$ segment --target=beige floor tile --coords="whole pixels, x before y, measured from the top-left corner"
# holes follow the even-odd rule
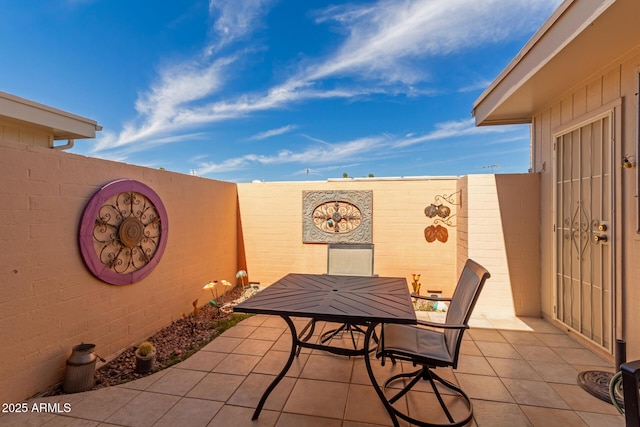
[[[244,338],[246,338],[254,332],[257,328],[257,326],[244,325],[244,322],[240,322],[242,323],[238,324],[224,332],[220,337]]]
[[[73,406],[71,414],[75,417],[99,421],[104,421],[111,415],[117,411],[141,393],[140,391],[127,389],[118,387],[111,387],[89,392],[89,396],[77,404]]]
[[[280,328],[266,327],[262,326],[252,333],[248,338],[252,339],[263,340],[269,340],[274,342],[287,330],[288,332],[288,328]]]
[[[467,334],[475,341],[481,341],[502,342],[506,342],[505,338],[498,331],[493,329],[470,328]]]
[[[201,351],[212,351],[224,353],[229,353],[233,351],[233,349],[243,342],[243,338],[227,337],[219,336],[206,345]]]
[[[502,381],[517,403],[524,405],[539,406],[561,409],[570,409],[563,399],[545,382],[516,379],[503,378]]]
[[[590,412],[614,415],[619,414],[612,404],[603,401],[590,394],[578,385],[560,384],[550,384],[553,389],[564,399],[573,410],[577,411]]]
[[[368,423],[364,423],[355,421],[344,420],[342,424],[342,427],[380,427],[381,423],[372,424]],[[401,419],[398,419],[400,427],[410,427],[410,424]]]
[[[542,381],[542,379],[527,361],[523,360],[496,358],[488,358],[487,359],[490,364],[499,377],[504,378],[525,379],[537,381]]]
[[[224,374],[218,373],[209,373],[196,385],[187,393],[186,397],[212,400],[226,402],[244,380],[246,377],[239,375]]]
[[[551,333],[563,335],[566,335],[565,331],[562,330],[552,324],[546,320],[541,318],[527,317],[518,317],[522,322],[527,325],[528,330],[538,333]]]
[[[319,417],[296,414],[283,413],[278,420],[276,427],[302,427],[300,426],[309,427],[341,427],[341,420]]]
[[[517,344],[513,344],[514,347],[523,358],[529,361],[540,361],[554,363],[565,363],[565,361],[557,354],[546,346],[530,345]]]
[[[107,418],[106,422],[121,425],[135,427],[144,427],[151,426],[175,405],[181,397],[164,394],[153,393],[146,391],[141,393],[128,403],[121,408],[114,414]]]
[[[275,378],[275,376],[258,374],[250,374],[242,383],[228,400],[226,404],[237,406],[243,406],[256,408],[265,391]],[[264,409],[281,411],[296,381],[294,378],[288,378],[284,377],[278,384],[268,397],[264,405]]]
[[[118,387],[126,388],[136,390],[145,390],[155,382],[167,374],[172,369],[165,369],[155,373],[139,379],[134,381],[118,385]]]
[[[584,348],[584,346],[569,336],[564,334],[539,333],[535,333],[535,336],[547,346],[553,348]]]
[[[568,363],[574,365],[590,365],[595,366],[610,367],[612,364],[596,355],[590,351],[584,348],[554,348],[554,351]]]
[[[535,334],[531,332],[515,331],[511,331],[501,330],[500,332],[505,338],[508,342],[512,344],[535,345],[541,346],[545,344],[537,338]]]
[[[457,368],[457,372],[470,374],[483,375],[495,375],[495,373],[491,366],[484,357],[478,356],[460,355]]]
[[[164,415],[159,420],[153,427],[174,427],[188,424],[189,427],[202,427],[206,426],[223,406],[223,402],[218,402],[206,400],[187,398],[183,398],[178,402]]]
[[[237,325],[248,326],[253,326],[258,327],[262,325],[262,324],[269,318],[273,316],[263,315],[254,315],[252,316],[247,318],[237,324]]]
[[[537,361],[531,361],[530,363],[543,380],[550,383],[555,383],[576,384],[578,371],[570,365],[565,363],[553,363]]]
[[[267,353],[274,343],[274,341],[261,340],[253,339],[246,339],[236,347],[234,349],[232,353],[236,354],[240,354],[262,356]]]
[[[485,401],[483,400],[472,400],[473,407],[474,419],[479,427],[526,427],[531,425],[527,418],[518,405],[509,403]]]
[[[206,373],[207,372],[179,369],[172,369],[169,373],[152,384],[146,391],[183,396],[189,392],[197,383],[205,377]]]
[[[375,390],[372,386],[353,384],[349,387],[349,391],[344,419],[349,420],[375,424],[392,425],[390,417]]]
[[[292,343],[292,340],[290,334],[286,333],[285,333],[279,337],[275,342],[271,348],[271,350],[274,350],[290,352]],[[307,349],[303,349],[303,351],[309,352],[311,351]]]
[[[6,413],[0,414],[0,425],[4,427],[23,427],[27,426],[32,427],[39,427],[54,419],[56,415],[48,413],[25,412],[27,413]]]
[[[507,343],[498,342],[480,341],[476,341],[476,345],[484,356],[489,357],[505,358],[516,359],[522,359],[522,356],[515,349],[511,344]]]
[[[308,359],[300,376],[302,378],[324,380],[329,381],[344,382],[349,383],[351,376],[354,362],[354,358],[335,355],[326,354],[311,354]]]
[[[52,419],[43,426],[48,427],[94,427],[100,424],[98,421],[94,421],[58,415],[54,415]]]
[[[278,375],[286,363],[290,355],[289,352],[271,350],[265,354],[253,370],[254,373],[268,374],[273,375]],[[309,354],[301,353],[300,355],[294,358],[291,366],[285,376],[294,377],[298,377],[305,365],[309,357]]]
[[[262,410],[257,420],[253,421],[251,420],[254,410],[253,408],[237,407],[238,406],[225,405],[217,414],[208,425],[208,427],[274,427],[277,420],[280,414],[274,411]]]
[[[284,411],[301,414],[327,417],[341,419],[343,416],[347,398],[349,386],[348,384],[325,381],[305,379],[299,379],[296,383],[292,392],[284,407]]]
[[[254,368],[260,360],[260,356],[236,354],[230,354],[214,368],[212,372],[240,375],[248,375]]]
[[[531,422],[534,427],[586,427],[587,425],[574,411],[541,407],[520,405],[520,407]]]
[[[408,410],[407,414],[411,417],[419,421],[446,425],[449,421],[435,394],[430,392],[411,392],[407,394],[406,403]],[[447,408],[456,422],[462,422],[469,414],[469,408],[465,400],[458,395],[442,395],[442,398]],[[394,403],[394,407],[398,406]]]
[[[184,369],[202,371],[208,372],[215,368],[223,359],[227,357],[227,353],[221,353],[209,351],[199,351],[187,359],[174,366],[175,369]]]
[[[462,390],[469,395],[470,398],[477,399],[510,403],[514,403],[514,400],[498,377],[490,376],[485,376],[457,373],[456,371],[455,375]]]
[[[460,354],[465,355],[483,356],[480,350],[474,341],[470,339],[463,339],[460,349]]]
[[[577,412],[577,415],[581,417],[589,427],[621,427],[625,426],[625,421],[623,415],[611,415],[601,414],[586,412]]]
[[[403,365],[400,363],[393,364],[388,359],[383,367],[379,359],[372,358],[371,361],[372,370],[378,382],[383,383],[388,378],[399,373],[403,372]],[[364,358],[358,357],[360,358],[354,358],[354,363],[352,372],[351,383],[356,384],[370,385],[371,381],[368,374]]]
[[[267,318],[263,324],[262,323],[261,327],[271,327],[275,328],[284,329],[288,328],[288,326],[286,322],[282,317],[278,316],[267,316]]]

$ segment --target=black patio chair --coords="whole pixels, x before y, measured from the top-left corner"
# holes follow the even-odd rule
[[[334,275],[357,276],[374,276],[374,244],[329,244],[327,255],[327,274]],[[355,349],[357,347],[354,333],[360,333],[364,334],[365,330],[361,327],[366,325],[348,324],[343,324],[338,327],[324,332],[319,339],[323,345],[338,335],[342,337],[344,333],[348,333]]]
[[[383,366],[387,357],[394,362],[398,360],[410,362],[420,368],[414,372],[397,374],[386,380],[381,388],[375,378],[368,359],[367,369],[376,390],[396,426],[398,417],[418,426],[445,426],[454,427],[463,426],[471,420],[473,413],[471,401],[465,392],[454,384],[438,376],[432,369],[439,367],[448,367],[457,368],[459,352],[464,331],[468,328],[468,321],[484,283],[491,276],[487,270],[472,260],[468,260],[465,264],[452,298],[437,298],[412,295],[412,297],[434,301],[450,301],[445,323],[436,323],[425,321],[418,321],[418,325],[383,324],[375,356],[381,358]],[[426,380],[430,383],[435,395],[449,422],[447,425],[417,419],[406,414],[391,405],[410,391],[421,380]],[[468,413],[458,417],[457,422],[447,407],[435,381],[463,399],[468,408]],[[407,380],[406,385],[389,398],[384,391],[397,380]]]

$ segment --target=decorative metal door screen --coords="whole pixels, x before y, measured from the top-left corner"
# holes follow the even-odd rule
[[[613,144],[612,113],[556,137],[555,149],[556,155],[556,318],[596,344],[611,352],[612,346],[613,293],[612,206],[613,202],[612,153]]]

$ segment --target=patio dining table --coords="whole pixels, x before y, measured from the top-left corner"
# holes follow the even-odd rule
[[[257,419],[268,397],[288,371],[300,348],[321,349],[335,354],[351,356],[367,354],[375,325],[385,323],[415,324],[417,320],[405,278],[372,276],[374,277],[290,273],[251,298],[237,305],[233,310],[239,312],[282,316],[289,327],[292,339],[290,356],[282,370],[266,389],[254,412],[252,419]],[[321,321],[368,325],[363,347],[351,349],[310,342],[315,321]],[[292,318],[308,318],[312,320],[298,333]]]

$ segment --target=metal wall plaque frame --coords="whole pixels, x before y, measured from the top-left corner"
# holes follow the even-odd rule
[[[105,282],[116,285],[130,284],[141,280],[151,273],[162,257],[167,242],[168,230],[168,223],[166,210],[159,196],[149,186],[134,180],[124,179],[111,182],[96,192],[86,206],[82,216],[79,233],[79,243],[82,256],[88,268],[96,277]]]
[[[372,233],[373,191],[369,190],[359,191],[339,190],[331,191],[303,191],[303,243],[373,243]]]

